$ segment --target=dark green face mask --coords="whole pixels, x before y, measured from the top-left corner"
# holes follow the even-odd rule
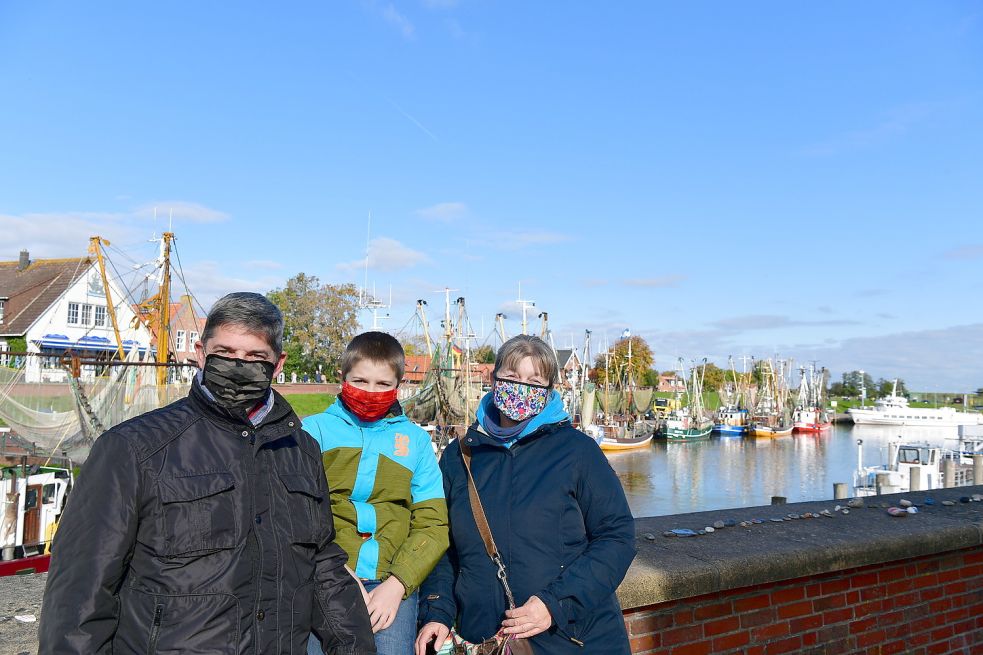
[[[275,364],[264,360],[250,361],[211,354],[206,357],[203,373],[203,383],[212,394],[218,404],[230,410],[248,411],[261,401],[265,399],[271,385]]]

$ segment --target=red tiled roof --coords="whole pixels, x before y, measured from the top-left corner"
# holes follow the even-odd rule
[[[74,282],[87,273],[93,262],[89,257],[67,259],[48,259],[32,261],[24,270],[18,270],[19,261],[0,262],[0,298],[8,298],[5,302],[3,322],[0,326],[0,336],[17,336],[24,335],[37,318],[55,302]]]

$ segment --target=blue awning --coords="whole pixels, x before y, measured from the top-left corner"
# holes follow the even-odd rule
[[[33,342],[41,348],[96,352],[112,352],[117,350],[116,343],[104,336],[86,336],[72,342],[66,335],[58,334],[46,334],[39,340]],[[145,352],[148,347],[134,340],[125,340],[122,342],[124,353],[136,348],[141,352]]]

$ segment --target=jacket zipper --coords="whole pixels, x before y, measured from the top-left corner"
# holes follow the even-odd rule
[[[155,605],[153,622],[151,630],[148,648],[148,655],[155,655],[157,648],[157,643],[162,619],[163,605]]]

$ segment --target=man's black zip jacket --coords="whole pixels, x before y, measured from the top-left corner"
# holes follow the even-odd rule
[[[318,448],[286,401],[275,391],[273,409],[258,427],[210,401],[196,380],[189,397],[121,424],[98,437],[73,489],[54,541],[39,630],[41,655],[152,654],[202,653],[230,655],[306,653],[306,641],[312,631],[322,639],[326,652],[344,655],[375,655],[371,624],[355,580],[345,570],[346,555],[335,543],[328,491]]]

